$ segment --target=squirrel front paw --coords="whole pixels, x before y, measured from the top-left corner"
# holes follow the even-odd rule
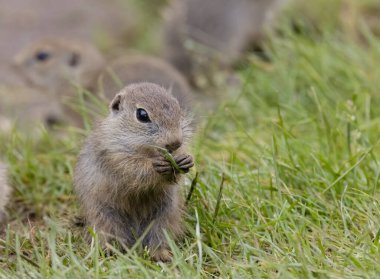
[[[187,154],[183,154],[175,157],[174,158],[177,164],[182,171],[186,173],[189,172],[190,168],[194,166],[193,158],[192,156]]]
[[[169,161],[165,159],[166,158],[160,156],[160,157],[155,159],[153,162],[153,166],[156,171],[161,174],[167,175],[175,173],[176,173],[180,172],[174,168]],[[193,158],[192,156],[187,154],[182,154],[184,155],[179,155],[174,157],[174,159],[180,170],[186,173],[189,172],[190,168],[194,166]]]

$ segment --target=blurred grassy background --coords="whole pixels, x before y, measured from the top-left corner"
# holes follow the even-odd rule
[[[189,233],[185,240],[177,245],[173,244],[174,259],[171,264],[155,264],[137,254],[138,248],[125,255],[104,256],[94,241],[90,247],[69,227],[70,219],[78,211],[72,190],[72,172],[83,136],[89,131],[71,130],[66,137],[56,138],[47,132],[37,141],[16,131],[9,136],[1,136],[0,150],[9,162],[14,193],[10,207],[11,222],[0,244],[0,276],[6,278],[51,278],[160,277],[281,278],[376,278],[380,276],[380,195],[378,182],[380,173],[379,127],[380,123],[380,37],[380,5],[378,1],[328,0],[298,1],[285,9],[265,46],[270,62],[265,62],[249,54],[238,73],[245,84],[240,92],[225,92],[228,97],[215,112],[202,120],[195,137],[193,148],[199,174],[197,183],[189,204],[186,222]],[[140,27],[134,46],[154,53],[160,46],[155,44],[149,26],[160,19],[159,7],[166,1],[137,1],[143,11],[153,6],[158,8],[146,15],[146,25]],[[193,171],[183,188],[184,196],[188,193],[191,182],[195,175]]]

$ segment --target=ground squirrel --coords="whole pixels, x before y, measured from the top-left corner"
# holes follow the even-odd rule
[[[178,101],[165,89],[158,85],[150,83],[138,83],[127,86],[115,96],[110,105],[110,112],[107,118],[101,122],[87,139],[80,153],[74,176],[74,187],[87,223],[100,233],[102,244],[115,239],[129,248],[147,229],[149,230],[142,241],[143,246],[149,248],[153,259],[157,261],[168,261],[171,257],[166,242],[164,230],[176,238],[182,233],[182,217],[183,203],[178,185],[181,181],[182,172],[187,172],[193,165],[192,156],[188,154],[186,149],[191,135],[190,119],[180,107]],[[164,148],[170,152],[178,165],[176,170],[158,148]]]
[[[194,69],[195,63],[202,63],[209,67],[211,62],[226,65],[233,63],[239,58],[243,51],[253,43],[257,43],[262,37],[264,33],[264,28],[282,0],[175,0],[169,7],[166,14],[167,19],[165,25],[165,49],[168,59],[183,73],[188,77],[192,77]],[[198,61],[203,58],[206,61]]]
[[[94,90],[98,76],[105,64],[103,56],[97,48],[86,42],[74,39],[52,38],[46,38],[25,47],[14,59],[15,68],[28,83],[29,87],[47,94],[47,98],[54,98],[60,105],[60,109],[65,117],[65,121],[75,125],[80,126],[82,122],[79,113],[72,109],[72,105],[76,102],[78,96],[75,87],[77,85],[87,90]]]
[[[103,92],[109,100],[113,99],[115,92],[117,92],[126,85],[139,82],[151,82],[162,86],[172,92],[179,102],[181,107],[186,107],[191,101],[191,90],[186,80],[178,70],[165,61],[159,58],[151,56],[138,54],[136,55],[131,54],[117,59],[108,65],[106,70],[100,76],[100,83],[103,88]]]
[[[0,226],[5,220],[6,215],[5,211],[5,207],[8,201],[10,192],[10,189],[7,182],[7,177],[6,168],[5,164],[0,161]]]

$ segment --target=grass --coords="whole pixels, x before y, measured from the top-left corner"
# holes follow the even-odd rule
[[[307,14],[297,17],[297,28],[292,27],[294,14],[290,10],[281,20],[281,31],[269,41],[267,47],[271,62],[267,63],[249,56],[246,64],[238,71],[244,83],[242,91],[230,95],[216,111],[203,119],[194,139],[193,150],[196,160],[197,177],[194,184],[195,171],[188,176],[188,181],[183,187],[184,197],[190,192],[186,220],[188,235],[182,243],[170,242],[174,255],[173,262],[169,264],[151,263],[137,245],[127,254],[116,253],[112,256],[105,256],[94,240],[89,246],[70,227],[69,222],[78,210],[72,188],[73,168],[85,131],[69,130],[66,136],[58,139],[44,131],[40,140],[31,139],[16,131],[9,136],[2,135],[0,148],[9,164],[14,192],[9,210],[11,221],[0,243],[0,277],[7,278],[174,278],[359,278],[378,278],[380,274],[380,157],[379,131],[380,121],[380,39],[372,35],[364,24],[358,27],[359,36],[351,36],[337,19],[337,14],[311,22]],[[325,5],[329,1],[319,0],[312,5]]]

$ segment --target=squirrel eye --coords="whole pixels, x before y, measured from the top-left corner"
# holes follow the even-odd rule
[[[136,117],[139,121],[143,123],[147,123],[151,122],[151,121],[148,114],[144,109],[140,108],[138,108],[136,112]]]
[[[50,57],[50,53],[43,51],[41,51],[37,53],[36,52],[35,59],[42,62],[48,60]]]

